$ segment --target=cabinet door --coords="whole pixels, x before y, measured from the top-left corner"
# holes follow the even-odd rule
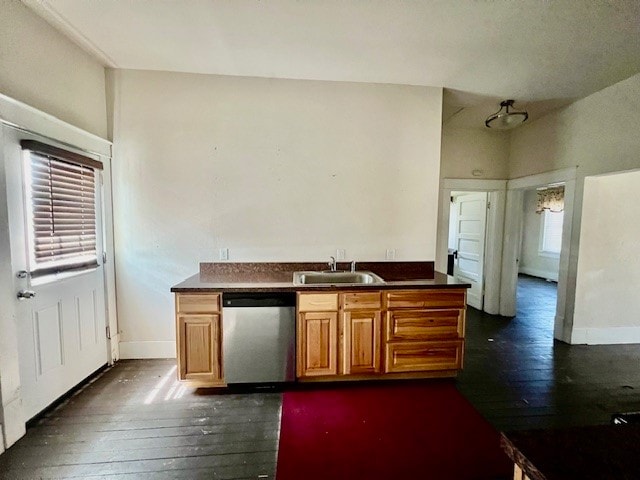
[[[298,334],[297,369],[298,377],[306,377],[332,375],[337,375],[337,331],[338,317],[337,312],[304,312],[298,314]]]
[[[379,373],[381,368],[380,355],[380,346],[381,316],[380,311],[352,311],[343,313],[344,325],[343,370],[343,374],[358,374]]]
[[[220,345],[220,314],[179,314],[177,318],[179,379],[192,381],[196,384],[204,386],[211,386],[223,384],[221,364]]]

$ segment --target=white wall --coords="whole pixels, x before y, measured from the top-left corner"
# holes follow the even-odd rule
[[[524,192],[523,211],[523,238],[519,266],[519,272],[555,281],[558,282],[559,264],[559,256],[541,255],[539,250],[542,221],[542,214],[536,213],[537,201],[537,190],[529,190]]]
[[[441,178],[454,178],[507,179],[509,155],[509,134],[505,132],[500,132],[479,128],[472,129],[451,127],[444,125],[442,133]],[[474,170],[479,171],[474,175]]]
[[[640,297],[637,292],[640,281],[640,226],[637,207],[640,203],[640,171],[630,172],[585,178],[582,222],[580,234],[580,257],[578,261],[574,326],[574,342],[579,343],[599,344],[604,343],[640,343]]]
[[[590,175],[640,168],[640,116],[640,73],[524,126],[512,131],[510,140],[509,179],[577,166],[573,215],[570,220],[573,225],[570,243],[570,254],[567,267],[567,291],[564,312],[560,312],[564,318],[565,330],[564,338],[570,337],[573,327],[575,295],[575,285],[580,242],[580,221],[583,213],[582,205],[584,178]]]
[[[124,357],[146,346],[126,342],[161,341],[157,346],[165,354],[173,353],[174,325],[171,286],[197,270],[199,261],[216,260],[219,248],[229,248],[231,261],[280,261],[325,260],[343,247],[349,260],[384,260],[386,248],[397,248],[397,259],[434,260],[440,155],[442,89],[437,88],[330,82],[301,81],[118,70],[113,75],[115,81],[114,140],[115,216],[118,283],[118,310]]]
[[[107,132],[104,68],[100,63],[34,13],[21,2],[14,0],[0,0],[0,93],[25,103],[74,125],[104,138]]]

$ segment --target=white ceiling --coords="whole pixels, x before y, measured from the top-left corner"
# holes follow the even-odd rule
[[[497,110],[500,99],[515,98],[517,107],[527,107],[532,118],[594,92],[640,71],[640,0],[180,0],[22,0],[34,10],[110,67],[264,77],[442,86],[446,88],[444,118],[450,125],[482,127],[485,116]]]

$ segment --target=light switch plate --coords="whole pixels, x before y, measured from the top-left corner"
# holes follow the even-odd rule
[[[386,252],[386,260],[395,260],[396,254],[396,250],[394,249],[387,249]]]
[[[345,249],[337,249],[336,252],[336,260],[345,260],[346,256],[346,252]]]
[[[229,249],[227,248],[220,248],[219,251],[219,260],[228,260],[229,258]]]

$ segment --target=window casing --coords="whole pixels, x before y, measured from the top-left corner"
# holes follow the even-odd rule
[[[551,256],[558,257],[561,251],[564,211],[554,212],[545,209],[541,215],[541,228],[539,249],[539,253],[544,256]]]
[[[91,162],[100,163],[79,155],[32,141],[23,141],[26,202],[29,267],[32,278],[69,271],[80,271],[98,266],[96,196],[99,191],[97,183],[98,176],[96,166]]]

